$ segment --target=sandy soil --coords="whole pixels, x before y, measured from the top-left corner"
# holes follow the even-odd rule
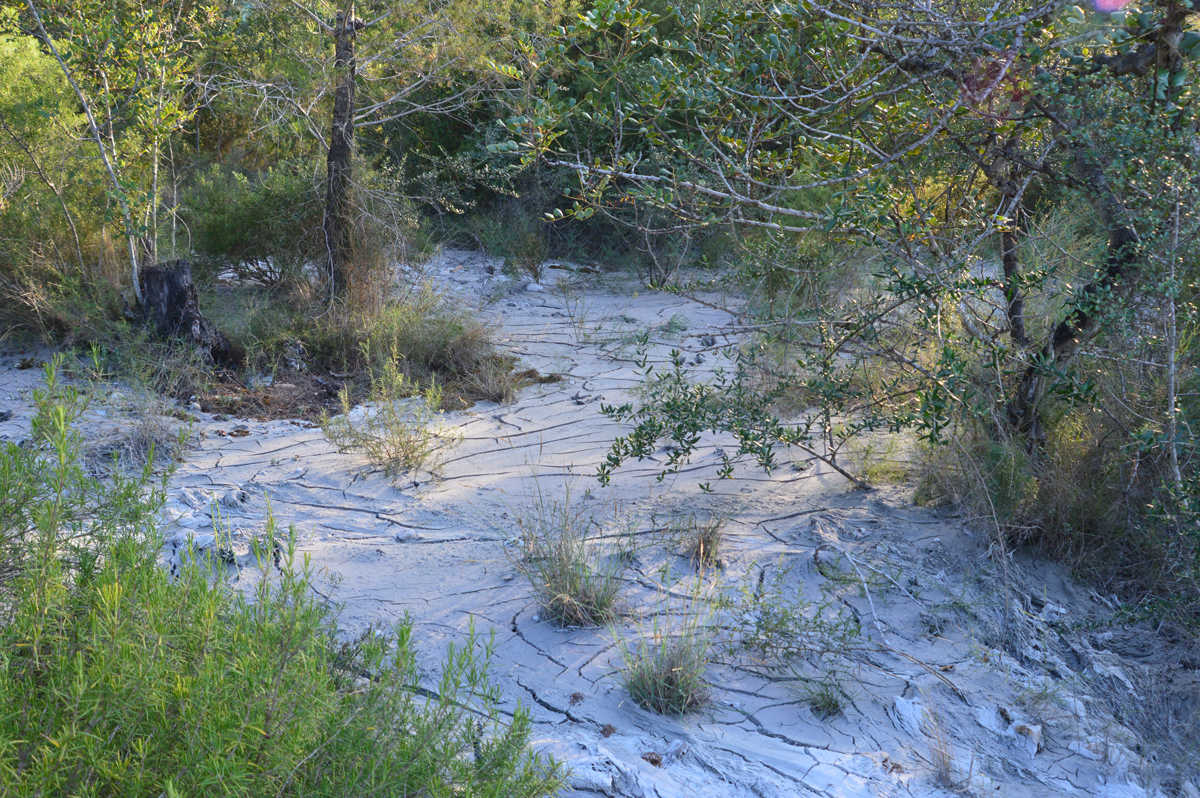
[[[447,250],[425,268],[434,283],[491,320],[522,366],[562,375],[562,382],[527,387],[511,405],[480,404],[444,419],[461,440],[443,453],[439,477],[423,472],[392,480],[353,455],[339,453],[306,422],[229,420],[196,413],[194,444],[171,479],[164,517],[172,545],[210,533],[214,514],[230,527],[238,555],[260,528],[268,501],[276,519],[293,527],[317,574],[316,589],[340,605],[346,635],[409,616],[431,669],[445,644],[463,639],[470,625],[495,643],[493,673],[509,710],[519,701],[533,712],[535,744],[571,767],[570,796],[1105,796],[1200,795],[1162,752],[1170,747],[1146,736],[1146,715],[1168,719],[1194,710],[1196,662],[1109,623],[1114,605],[1050,564],[1019,556],[1010,563],[1008,607],[987,538],[948,515],[913,507],[900,489],[857,492],[827,468],[784,453],[771,476],[745,465],[730,480],[716,480],[721,439],[707,440],[689,468],[660,482],[658,462],[632,463],[601,489],[594,474],[619,427],[599,413],[599,404],[629,400],[639,384],[634,342],[648,331],[652,361],[679,348],[700,372],[720,365],[719,346],[737,337],[736,319],[715,296],[702,301],[641,290],[627,278],[545,269],[541,284],[504,276],[495,261],[474,253]],[[736,645],[751,618],[745,608],[708,610],[704,620],[720,634],[708,672],[709,702],[684,718],[661,717],[634,705],[621,683],[622,648],[653,629],[673,629],[697,606],[695,569],[664,527],[697,514],[728,518],[721,566],[699,580],[703,597],[761,591],[786,604],[802,600],[862,629],[822,653],[820,636],[791,660]],[[518,568],[520,525],[567,496],[601,539],[626,546],[619,620],[611,628],[561,629],[546,622]],[[17,439],[28,424],[28,394],[37,372],[15,370],[12,356],[1,360],[0,410],[13,409],[0,434]],[[826,718],[813,708],[812,693],[832,684],[842,691],[842,711]]]

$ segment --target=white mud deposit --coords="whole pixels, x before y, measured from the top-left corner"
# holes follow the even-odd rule
[[[511,406],[483,404],[445,418],[463,438],[445,457],[440,478],[421,473],[392,482],[360,459],[334,451],[318,429],[302,423],[199,419],[193,447],[171,480],[165,511],[169,538],[210,533],[214,510],[233,531],[235,555],[261,527],[267,499],[277,520],[295,526],[301,551],[311,556],[320,593],[345,607],[340,619],[348,635],[411,615],[424,661],[435,664],[446,641],[461,640],[469,626],[496,637],[493,675],[509,708],[520,702],[534,714],[534,744],[570,766],[570,796],[1047,796],[1146,796],[1189,793],[1193,776],[1155,759],[1156,744],[1132,730],[1143,714],[1193,711],[1195,665],[1141,633],[1104,630],[1112,609],[1101,598],[1044,563],[1014,561],[1009,625],[986,537],[945,516],[908,505],[899,491],[858,492],[830,470],[784,454],[770,477],[746,464],[730,480],[717,480],[720,440],[709,440],[682,474],[659,483],[657,462],[632,463],[601,489],[594,473],[620,428],[599,413],[600,402],[625,402],[639,383],[634,340],[648,329],[654,361],[677,347],[702,369],[721,362],[712,349],[737,333],[732,315],[711,304],[638,289],[632,281],[546,269],[543,286],[501,277],[495,260],[449,250],[427,268],[436,286],[479,308],[523,367],[564,376],[561,382],[526,387]],[[858,617],[862,632],[837,656],[799,658],[789,664],[732,646],[715,648],[706,706],[682,718],[661,717],[635,706],[621,684],[621,635],[631,639],[685,604],[695,570],[656,529],[696,512],[729,517],[722,568],[706,578],[720,590],[767,585]],[[609,535],[631,530],[639,544],[622,576],[621,619],[614,629],[561,629],[542,620],[528,584],[514,566],[519,519],[532,516],[539,496],[559,502],[566,491]],[[19,408],[0,432],[16,438],[27,415],[27,372],[6,370],[0,409]],[[828,671],[845,692],[841,714],[823,719],[809,698]],[[713,623],[737,623],[717,612]]]

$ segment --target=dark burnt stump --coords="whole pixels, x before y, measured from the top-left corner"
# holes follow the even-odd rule
[[[143,269],[141,273],[142,313],[145,322],[153,325],[158,336],[181,338],[190,342],[207,358],[217,365],[229,368],[239,368],[244,360],[244,351],[225,336],[200,312],[195,286],[192,280],[190,263],[185,260],[174,260]]]

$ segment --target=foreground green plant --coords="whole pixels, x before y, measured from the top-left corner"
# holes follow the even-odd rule
[[[408,624],[342,644],[335,641],[332,611],[312,594],[307,560],[299,560],[291,538],[274,567],[275,529],[269,522],[264,543],[256,548],[261,576],[247,596],[213,581],[208,563],[192,561],[173,579],[156,563],[161,542],[155,527],[159,498],[148,467],[140,477],[100,483],[81,468],[69,390],[62,401],[41,392],[33,448],[0,448],[0,540],[6,549],[0,591],[0,794],[109,796],[232,795],[326,796],[423,795],[535,796],[552,793],[561,782],[557,766],[527,752],[530,717],[519,707],[509,724],[500,721],[485,665],[490,646],[471,639],[448,651],[435,691],[421,685]]]

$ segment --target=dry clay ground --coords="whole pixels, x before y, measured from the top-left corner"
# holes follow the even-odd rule
[[[1113,602],[1072,581],[1057,567],[1019,556],[1010,562],[1008,623],[995,558],[988,555],[988,538],[949,516],[911,506],[898,489],[861,493],[825,467],[784,453],[771,476],[744,465],[728,480],[716,480],[721,440],[709,439],[683,473],[660,482],[658,462],[631,463],[602,489],[594,472],[620,428],[599,413],[599,405],[630,399],[639,384],[636,340],[648,332],[652,362],[679,348],[700,373],[722,362],[716,349],[737,336],[736,319],[719,302],[643,291],[630,279],[546,269],[541,283],[502,275],[497,262],[471,252],[445,251],[424,269],[435,284],[490,319],[520,364],[564,379],[527,388],[509,405],[480,404],[443,420],[462,439],[444,452],[440,477],[418,472],[393,481],[355,455],[338,453],[315,426],[301,422],[255,422],[197,414],[192,445],[171,480],[164,515],[170,549],[188,539],[210,542],[214,514],[231,530],[234,553],[243,561],[268,507],[295,532],[317,573],[315,590],[342,606],[341,624],[347,636],[409,616],[431,673],[446,643],[463,640],[469,628],[494,637],[493,675],[509,710],[519,702],[533,711],[535,745],[570,767],[570,796],[1106,796],[1199,795],[1167,739],[1174,725],[1193,729],[1196,662],[1140,630],[1110,624]],[[518,567],[520,530],[564,500],[591,522],[591,534],[621,558],[620,618],[610,627],[561,629],[546,621]],[[622,650],[644,635],[675,630],[693,614],[715,634],[706,705],[682,717],[663,717],[636,706],[621,684]],[[721,564],[700,577],[681,551],[680,528],[695,516],[727,518]],[[765,651],[740,645],[758,620],[786,617],[788,608],[842,624],[830,632],[803,625],[790,657],[775,638]],[[13,409],[0,434],[15,439],[28,431],[28,391],[37,378],[11,355],[3,360],[0,410]],[[91,420],[98,426],[122,423],[120,393]]]

